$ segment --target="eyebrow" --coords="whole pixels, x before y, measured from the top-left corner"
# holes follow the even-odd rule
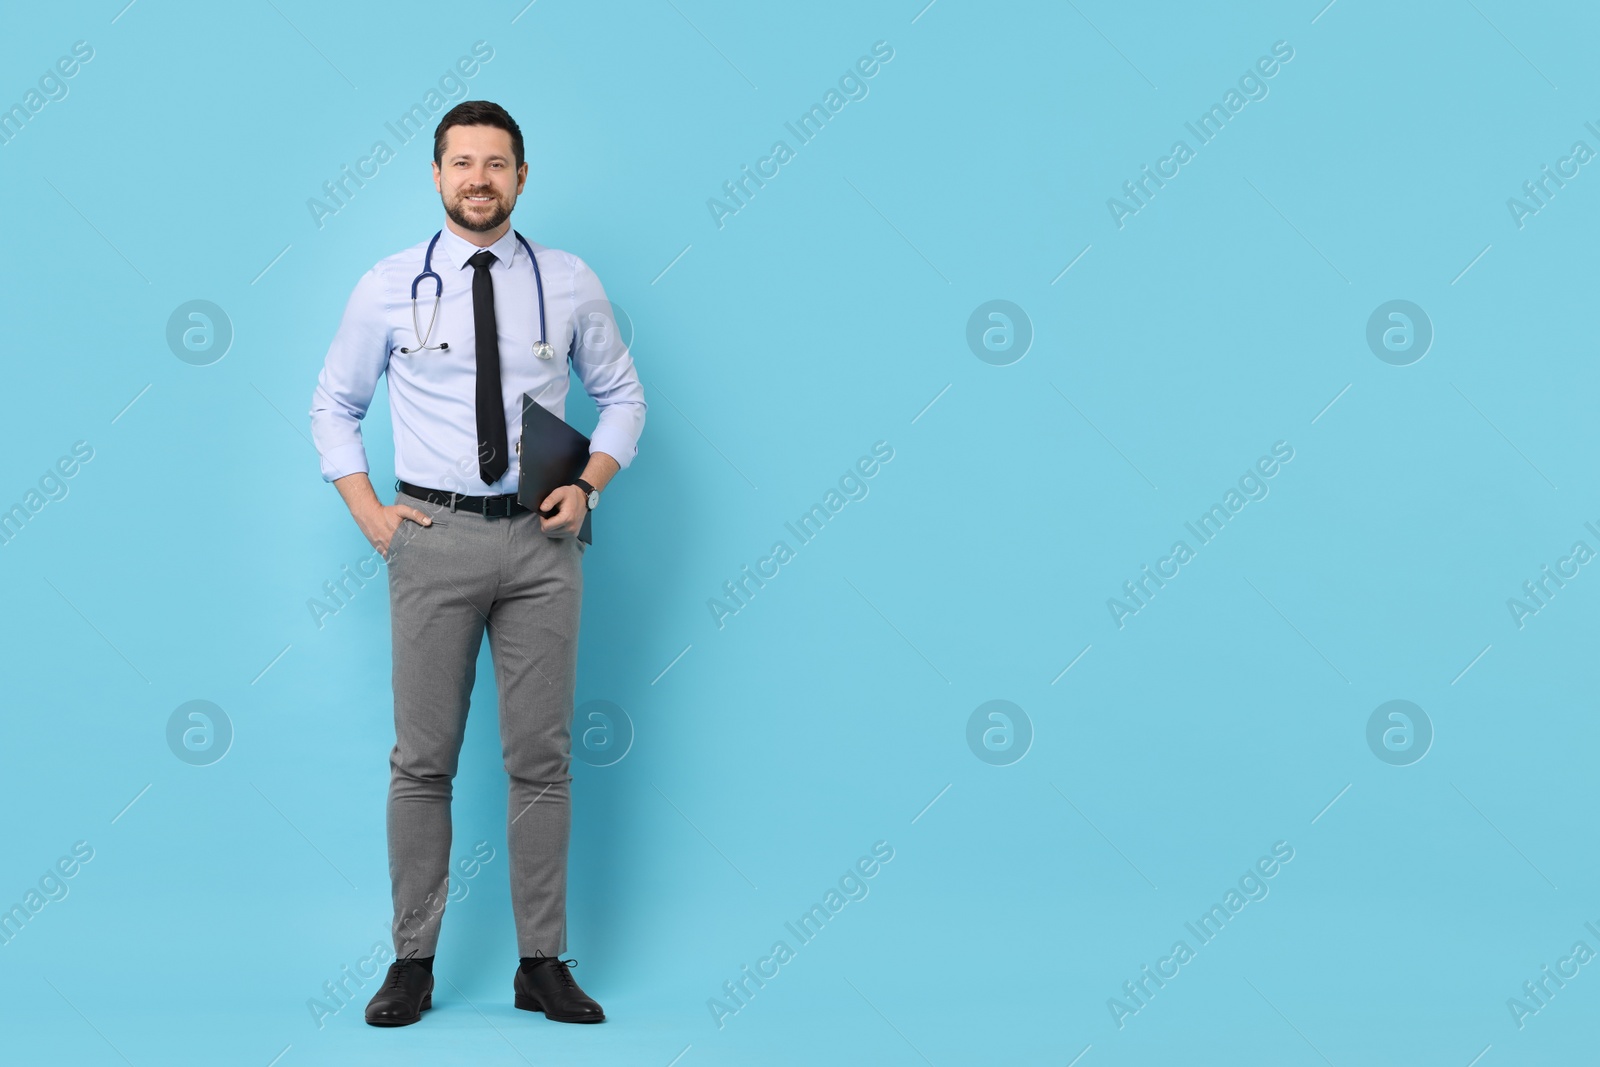
[[[453,162],[462,159],[468,159],[472,158],[471,153],[463,152],[458,152],[448,157],[449,162]],[[485,158],[492,161],[495,160],[508,161],[510,157],[497,153],[491,153]]]

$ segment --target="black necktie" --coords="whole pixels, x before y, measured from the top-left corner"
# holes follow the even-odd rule
[[[493,284],[489,269],[498,257],[485,249],[471,257],[468,262],[475,270],[473,281],[473,303],[476,344],[476,421],[481,480],[487,485],[496,482],[508,469],[508,443],[503,400]]]

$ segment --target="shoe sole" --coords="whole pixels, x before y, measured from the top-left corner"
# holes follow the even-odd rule
[[[421,1012],[431,1008],[431,991],[424,996],[416,1016],[407,1019],[399,1020],[378,1020],[366,1019],[369,1025],[381,1027],[396,1027],[414,1024],[420,1020]]]
[[[514,1006],[518,1009],[546,1014],[547,1019],[554,1021],[576,1023],[595,1023],[605,1021],[605,1015],[567,1018],[552,1015],[543,1009],[535,999],[525,994],[517,993],[514,999]]]

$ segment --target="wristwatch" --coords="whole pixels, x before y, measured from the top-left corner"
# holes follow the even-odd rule
[[[583,479],[579,478],[572,483],[581,489],[585,494],[585,499],[588,510],[592,511],[597,507],[600,497],[600,492]]]

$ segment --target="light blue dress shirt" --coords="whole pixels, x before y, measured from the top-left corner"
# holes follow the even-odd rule
[[[415,485],[476,496],[515,493],[519,474],[515,448],[522,431],[521,395],[527,392],[562,419],[569,386],[569,362],[599,409],[598,423],[591,435],[590,452],[605,452],[626,469],[636,454],[647,406],[631,357],[617,332],[609,302],[595,273],[578,256],[529,241],[542,272],[547,333],[555,358],[537,359],[532,346],[539,337],[539,310],[533,268],[511,229],[487,249],[497,256],[491,267],[508,443],[513,449],[506,473],[487,486],[479,476],[476,406],[476,342],[469,258],[482,249],[445,227],[433,252],[432,267],[442,279],[443,291],[429,344],[449,343],[448,350],[400,352],[421,345],[413,326],[410,286],[421,270],[428,239],[380,261],[357,281],[319,376],[310,411],[312,433],[326,482],[369,469],[360,429],[381,375],[387,374],[397,477]],[[426,277],[417,288],[417,323],[425,333],[433,311],[434,280]]]

